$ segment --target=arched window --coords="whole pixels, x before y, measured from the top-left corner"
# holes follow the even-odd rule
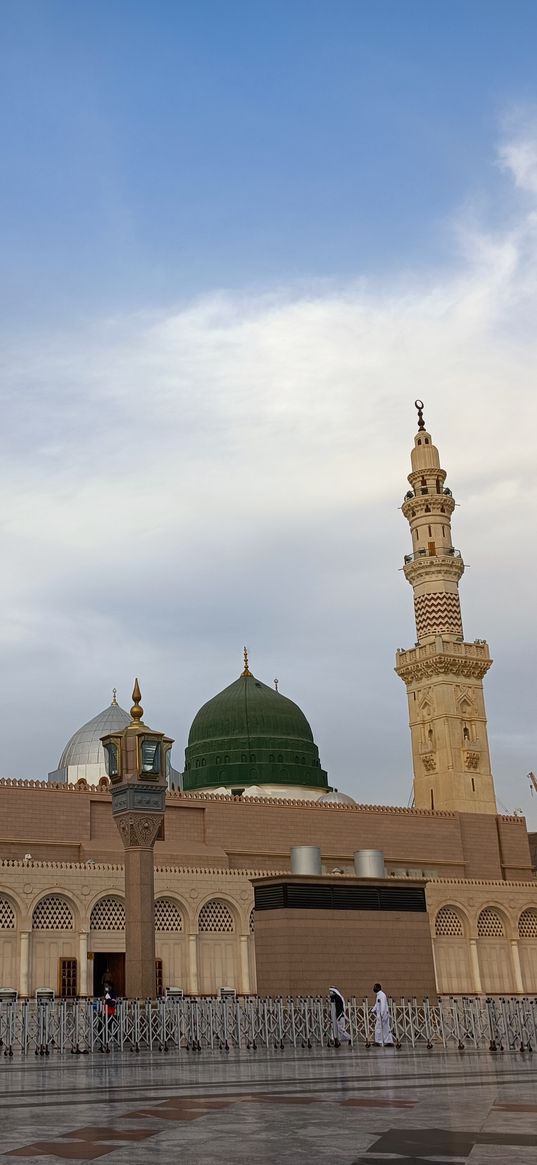
[[[59,895],[49,895],[41,900],[34,909],[32,919],[32,929],[49,931],[56,930],[74,930],[74,919],[72,910],[67,901]]]
[[[206,903],[200,910],[198,921],[198,928],[200,933],[233,933],[235,929],[233,916],[228,906],[224,901],[217,899],[213,899]]]
[[[0,896],[0,930],[10,930],[15,929],[16,925],[15,917],[15,913],[11,904],[7,898],[3,896]]]
[[[486,907],[479,914],[477,925],[477,932],[479,937],[504,937],[505,933],[502,916],[496,908],[492,907]]]
[[[439,937],[464,937],[464,928],[462,919],[456,908],[450,905],[446,905],[441,908],[436,915],[435,924],[435,934]]]
[[[182,913],[177,903],[171,898],[164,897],[156,900],[155,905],[155,928],[156,932],[173,932],[178,933],[184,931],[183,918]]]
[[[519,937],[525,939],[537,939],[537,909],[533,908],[526,908],[519,917],[518,929]]]
[[[90,922],[90,929],[102,931],[122,931],[125,927],[125,910],[123,902],[118,898],[111,896],[107,896],[100,899],[94,906],[91,913]]]

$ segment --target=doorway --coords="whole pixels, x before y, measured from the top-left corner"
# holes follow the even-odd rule
[[[125,952],[95,952],[93,959],[93,993],[95,997],[102,996],[104,992],[104,984],[107,980],[111,984],[116,995],[123,997],[125,992]]]

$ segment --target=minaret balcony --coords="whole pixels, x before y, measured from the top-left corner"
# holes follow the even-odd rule
[[[453,547],[449,547],[435,546],[434,552],[425,548],[421,548],[414,552],[404,556],[404,561],[405,565],[409,564],[423,558],[435,557],[445,557],[462,559],[461,551]]]

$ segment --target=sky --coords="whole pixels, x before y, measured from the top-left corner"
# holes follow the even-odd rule
[[[0,774],[40,778],[53,769],[70,734],[109,703],[113,686],[127,709],[134,676],[140,679],[147,722],[175,737],[174,764],[180,769],[189,726],[199,706],[238,676],[246,643],[253,673],[295,700],[309,717],[330,782],[363,803],[407,804],[412,793],[405,687],[393,672],[395,648],[414,645],[412,593],[400,570],[411,540],[401,507],[416,425],[414,398],[420,397],[456,502],[452,538],[469,565],[460,587],[466,639],[487,638],[495,663],[485,682],[493,765],[501,810],[522,810],[537,829],[526,773],[537,766],[535,654],[537,355],[537,86],[534,59],[537,11],[533,1],[309,0],[166,2],[162,0],[0,0],[2,164],[0,231],[1,457]]]

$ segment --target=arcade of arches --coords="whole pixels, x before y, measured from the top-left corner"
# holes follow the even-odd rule
[[[45,986],[66,997],[101,994],[104,980],[109,978],[120,995],[123,987],[125,941],[123,872],[121,866],[94,864],[91,868],[69,863],[3,861],[0,866],[0,983],[17,989],[22,998]],[[243,994],[256,992],[255,948],[252,877],[260,876],[258,871],[157,868],[155,908],[157,970],[160,990],[176,986],[191,994],[213,994],[228,986]],[[532,884],[440,879],[427,882],[426,895],[438,994],[537,993],[537,905]],[[356,983],[355,990],[358,995],[368,986]]]
[[[92,866],[90,888],[88,871],[63,863],[34,863],[24,869],[23,863],[2,863],[0,882],[0,984],[16,988],[23,998],[44,987],[66,997],[102,994],[104,981],[109,980],[120,995],[124,987],[125,920],[123,874],[121,867]],[[155,907],[157,978],[159,989],[176,986],[191,994],[213,994],[226,985],[246,994],[256,990],[253,927],[253,891],[247,878],[224,871],[157,871]],[[61,889],[52,889],[61,871]],[[21,865],[27,878],[20,886]],[[180,891],[176,885],[180,873]]]

